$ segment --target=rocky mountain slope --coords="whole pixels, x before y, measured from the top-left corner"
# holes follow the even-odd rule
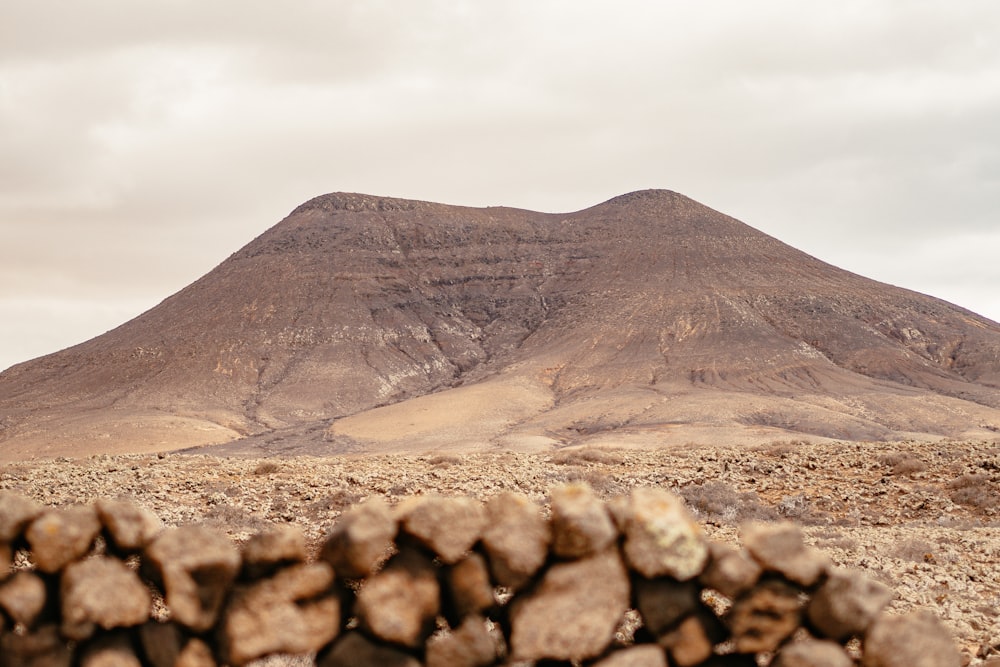
[[[12,368],[0,375],[0,457],[5,459],[114,452],[159,451],[226,442],[255,451],[378,452],[495,447],[530,450],[585,444],[660,446],[693,441],[747,443],[791,436],[856,440],[993,436],[1000,427],[1000,325],[948,303],[841,271],[677,193],[655,190],[630,193],[577,213],[547,214],[507,208],[476,209],[353,194],[330,194],[309,201],[201,279],[136,319],[81,345]]]

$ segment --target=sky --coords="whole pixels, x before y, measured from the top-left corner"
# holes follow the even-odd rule
[[[0,369],[84,341],[129,320],[189,284],[314,195],[346,191],[476,206],[505,205],[551,212],[577,211],[626,192],[647,188],[673,189],[844,269],[950,301],[1000,321],[1000,4],[994,0],[742,0],[585,2],[580,0],[293,0],[283,3],[258,0],[5,0],[0,6]]]

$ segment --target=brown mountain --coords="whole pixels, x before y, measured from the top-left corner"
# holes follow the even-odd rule
[[[677,193],[655,190],[632,193],[572,214],[546,214],[502,207],[478,209],[354,194],[331,194],[312,199],[201,279],[141,316],[98,338],[0,373],[0,457],[7,459],[114,451],[152,451],[234,441],[219,451],[385,451],[463,447],[541,448],[584,443],[656,446],[698,441],[739,443],[800,437],[869,440],[938,437],[995,437],[1000,425],[1000,325],[949,303],[842,271]]]

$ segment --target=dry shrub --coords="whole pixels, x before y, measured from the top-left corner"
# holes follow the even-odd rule
[[[266,475],[278,472],[281,468],[276,462],[270,461],[265,461],[256,466],[252,473],[255,475]]]
[[[910,538],[895,546],[890,553],[890,555],[901,560],[905,560],[919,563],[928,562],[934,562],[935,558],[934,554],[936,547],[926,540],[918,538]]]
[[[588,463],[594,463],[608,465],[615,465],[624,463],[624,453],[619,450],[611,450],[589,447],[587,448],[561,450],[551,455],[550,459],[552,463],[559,465],[582,465]]]
[[[982,510],[999,507],[1000,501],[997,493],[991,488],[989,475],[982,473],[967,473],[951,481],[948,485],[952,491],[950,495],[953,502]]]
[[[447,467],[453,465],[457,465],[462,463],[462,459],[460,457],[453,455],[443,454],[434,456],[428,459],[427,463],[433,467]]]
[[[722,481],[711,481],[700,485],[693,485],[682,488],[679,492],[689,506],[698,516],[708,519],[720,520],[727,523],[739,523],[751,520],[773,521],[781,518],[779,512],[771,507],[763,504],[755,491],[740,492]]]
[[[878,457],[878,462],[890,468],[891,474],[896,475],[907,475],[925,471],[928,467],[924,462],[912,454],[905,452],[896,451],[885,454]]]
[[[567,472],[564,477],[565,482],[582,482],[587,484],[599,494],[607,494],[615,490],[615,481],[613,477],[601,471],[600,470],[572,470]]]

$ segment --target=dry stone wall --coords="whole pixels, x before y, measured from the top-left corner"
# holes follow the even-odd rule
[[[858,573],[835,569],[822,553],[805,545],[797,527],[787,523],[746,525],[741,548],[707,540],[678,497],[662,489],[646,488],[604,503],[584,484],[553,488],[546,509],[521,496],[505,492],[483,502],[467,497],[416,496],[391,507],[377,496],[351,508],[339,518],[317,553],[310,553],[303,535],[294,525],[275,526],[239,545],[201,525],[164,528],[152,513],[127,501],[105,500],[89,506],[55,509],[7,492],[0,493],[0,667],[164,667],[239,666],[272,654],[307,655],[321,666],[475,667],[493,665],[593,665],[603,667],[731,666],[818,667],[958,667],[961,658],[941,620],[927,610],[896,617],[882,612],[893,592]]]

